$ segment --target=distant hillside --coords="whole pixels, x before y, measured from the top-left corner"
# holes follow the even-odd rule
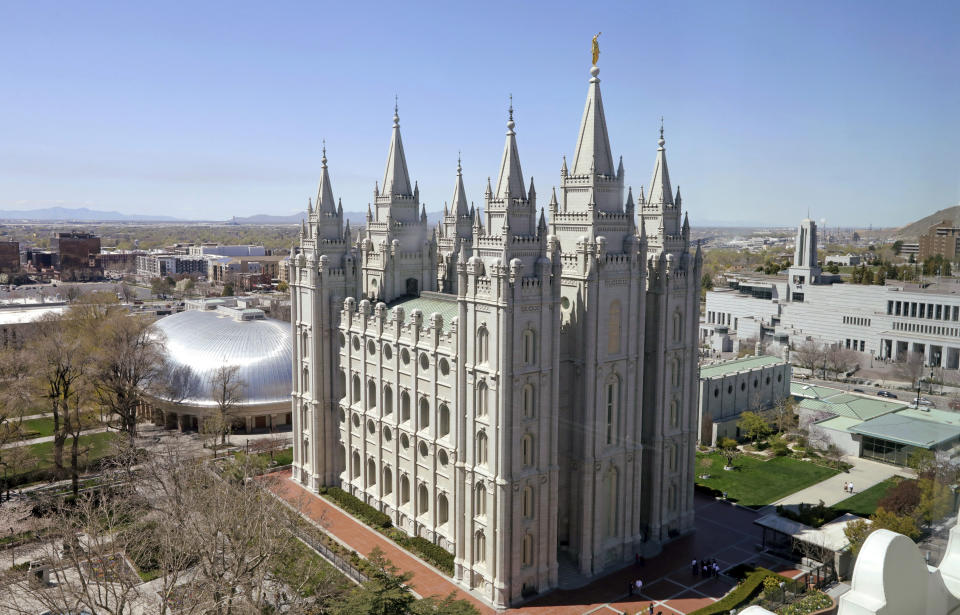
[[[960,205],[948,207],[896,230],[895,235],[899,237],[908,238],[916,240],[919,236],[927,231],[929,227],[944,220],[952,221],[954,226],[960,226]]]
[[[111,211],[92,210],[88,208],[74,208],[52,207],[33,210],[0,210],[0,219],[7,220],[54,221],[181,221],[177,217],[159,215],[132,215]]]
[[[229,220],[230,223],[241,224],[262,224],[266,225],[289,224],[299,224],[301,220],[306,219],[306,211],[285,216],[281,215],[272,215],[260,214],[243,217],[234,217]],[[346,218],[354,229],[366,223],[366,212],[343,212]],[[442,218],[442,212],[427,212],[428,223],[432,225],[437,223]]]

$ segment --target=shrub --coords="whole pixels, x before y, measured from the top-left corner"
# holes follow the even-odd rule
[[[690,615],[720,615],[747,602],[760,593],[765,579],[771,576],[783,581],[789,581],[784,577],[780,576],[765,568],[758,568],[749,575],[741,584],[718,601],[690,613]]]
[[[379,511],[343,490],[336,487],[327,487],[320,490],[321,495],[333,501],[346,511],[362,520],[363,522],[376,528],[389,528],[392,524],[389,516]]]
[[[833,606],[833,600],[826,594],[819,591],[811,591],[805,595],[798,601],[777,610],[778,615],[804,615]]]

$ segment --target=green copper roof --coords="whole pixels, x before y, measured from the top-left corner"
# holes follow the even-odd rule
[[[824,399],[843,392],[839,389],[817,385],[806,384],[798,381],[791,381],[791,393],[793,396],[817,399]]]
[[[783,363],[780,357],[761,355],[732,360],[702,367],[700,371],[700,375],[701,379],[719,377],[743,371],[750,370],[771,365]]]
[[[448,333],[452,319],[458,316],[458,304],[456,296],[437,293],[424,293],[420,296],[400,299],[387,306],[391,309],[402,306],[405,314],[405,324],[410,322],[410,314],[415,310],[420,310],[423,314],[424,324],[428,324],[430,316],[434,313],[439,313],[443,319],[443,331]]]
[[[837,416],[817,423],[817,426],[837,431],[848,431],[853,427],[862,423],[861,419],[852,418],[841,416]]]
[[[917,418],[914,414],[928,414],[923,412],[907,411],[902,411],[884,415],[862,423],[849,429],[849,431],[876,438],[928,449],[949,441],[960,438],[960,425],[951,425],[936,421]]]
[[[828,400],[801,399],[797,407],[809,410],[826,412],[834,415],[857,419],[863,421],[896,411],[905,407],[904,403],[891,402],[873,398],[850,395],[833,396]],[[836,397],[846,400],[839,403],[833,402]]]

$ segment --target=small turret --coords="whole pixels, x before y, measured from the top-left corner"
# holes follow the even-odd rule
[[[537,228],[539,237],[544,237],[547,230],[547,225],[545,221],[545,215],[544,210],[545,209],[541,208],[539,220]]]
[[[619,158],[619,162],[617,172],[617,176],[618,178],[622,178],[624,173],[624,168],[622,154]]]
[[[421,222],[425,224],[427,220],[427,215],[425,209],[425,203],[420,206],[422,207],[421,214]]]
[[[638,202],[642,207],[646,202],[644,190],[644,188],[642,184],[640,187]]]
[[[528,200],[534,203],[535,199],[536,193],[534,185],[534,180],[531,175],[530,183],[530,187],[528,193]]]
[[[558,204],[556,192],[556,187],[553,187],[551,197],[549,204],[551,211],[556,211]]]
[[[564,154],[561,170],[560,172],[561,176],[566,176],[568,173],[568,169],[566,157]]]
[[[373,218],[372,209],[371,210],[371,205],[372,204],[368,203],[368,208],[366,216],[366,219],[368,223],[372,222]]]
[[[312,202],[312,198],[308,197],[308,216],[312,215],[313,211]]]
[[[681,201],[680,186],[678,185],[675,198],[674,200],[675,206],[679,209],[681,206]]]

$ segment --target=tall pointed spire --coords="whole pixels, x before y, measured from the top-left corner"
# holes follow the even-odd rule
[[[660,136],[658,142],[657,154],[649,191],[648,202],[652,205],[673,205],[673,199],[672,192],[665,154],[662,118],[661,119]]]
[[[328,170],[325,145],[324,143],[321,161],[321,177],[316,200],[316,208],[318,213],[327,213],[332,214],[336,213],[336,206],[334,198]]]
[[[395,113],[393,117],[393,125],[392,134],[382,189],[384,195],[392,195],[413,196],[400,133],[398,110],[399,106],[395,105]]]
[[[524,185],[514,129],[515,125],[513,118],[512,95],[509,110],[509,118],[507,124],[506,141],[496,189],[494,194],[496,198],[503,199],[515,198],[520,199],[526,198]]]
[[[591,70],[591,79],[577,143],[574,154],[572,175],[584,175],[592,173],[608,176],[615,176],[615,170],[609,140],[599,85],[600,81],[598,77],[599,69],[596,65]]]
[[[451,204],[451,210],[456,217],[460,218],[469,216],[468,202],[465,193],[462,175],[462,168],[460,159],[458,155],[457,176],[454,194]]]

